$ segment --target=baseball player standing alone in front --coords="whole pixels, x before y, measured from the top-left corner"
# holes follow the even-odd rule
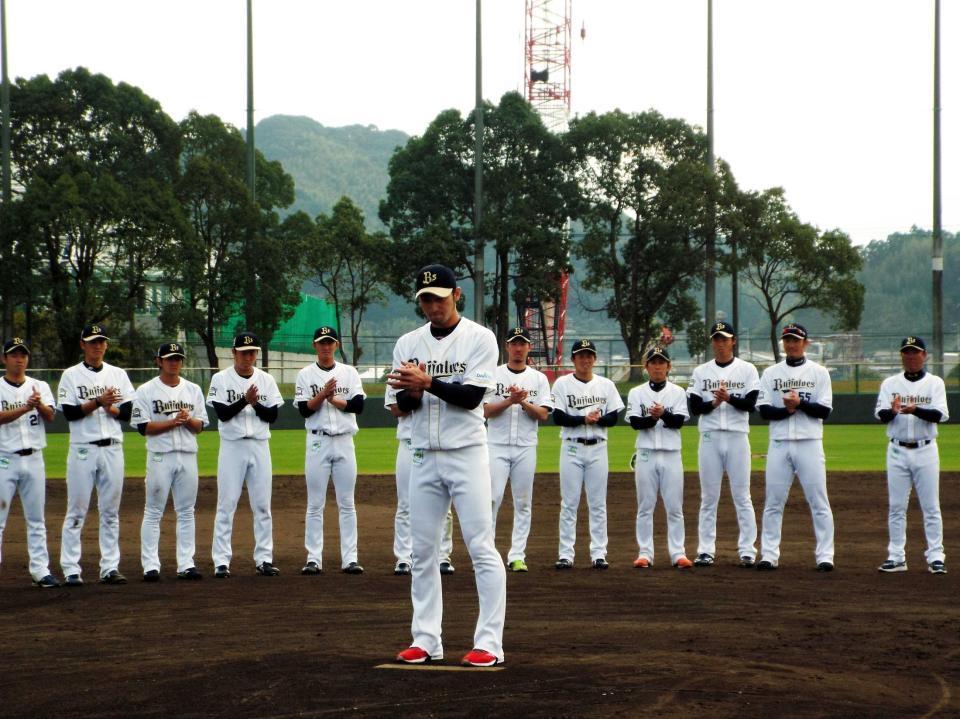
[[[50,574],[44,513],[45,503],[45,466],[42,452],[46,444],[45,424],[53,420],[55,414],[53,396],[47,383],[26,376],[30,352],[23,339],[14,338],[4,343],[3,352],[5,369],[3,379],[0,383],[0,545],[14,495],[19,494],[26,525],[30,572],[34,585],[43,588],[60,587],[59,582]]]
[[[233,339],[233,366],[213,375],[206,402],[214,408],[219,421],[220,446],[217,473],[218,498],[212,552],[216,578],[230,578],[229,564],[232,557],[231,539],[234,515],[245,483],[253,517],[255,545],[254,558],[257,573],[264,576],[277,576],[280,570],[273,565],[273,542],[271,504],[272,482],[272,460],[269,447],[270,425],[276,421],[283,399],[272,376],[255,366],[260,347],[259,339],[252,332],[242,332]]]
[[[726,471],[739,525],[738,553],[740,567],[750,568],[755,565],[757,530],[756,519],[750,491],[751,473],[751,450],[749,442],[749,415],[754,409],[760,388],[758,372],[754,366],[734,356],[736,332],[728,322],[717,322],[712,326],[710,337],[715,360],[697,366],[693,373],[687,391],[692,413],[698,416],[700,439],[698,452],[701,499],[699,518],[699,547],[694,564],[701,567],[714,565],[716,554],[716,532],[717,510],[723,475]]]
[[[363,568],[358,562],[357,518],[354,497],[357,475],[357,466],[353,437],[358,431],[357,416],[363,411],[365,395],[358,372],[354,367],[336,362],[334,355],[339,345],[339,335],[333,327],[323,326],[315,331],[313,343],[318,360],[299,371],[296,381],[295,403],[301,415],[305,418],[306,442],[305,472],[308,498],[305,523],[305,545],[308,560],[300,573],[307,575],[317,575],[322,572],[323,518],[328,483],[332,476],[339,513],[339,519],[342,571],[349,574],[363,574]]]
[[[609,463],[606,443],[607,429],[616,424],[618,413],[624,406],[616,386],[607,378],[593,375],[593,368],[597,359],[596,347],[592,341],[583,338],[574,343],[571,354],[575,372],[558,378],[552,390],[554,422],[561,427],[560,485],[561,489],[561,507],[559,523],[559,557],[554,567],[559,570],[573,569],[577,514],[581,493],[585,489],[589,511],[590,555],[594,569],[607,569],[609,565],[606,559],[608,535],[606,501]]]
[[[156,358],[159,375],[138,388],[130,422],[146,438],[147,462],[145,485],[145,505],[141,531],[141,557],[144,581],[155,582],[160,579],[159,541],[161,520],[168,495],[172,493],[176,516],[177,578],[196,581],[203,577],[194,564],[195,544],[195,509],[198,490],[197,436],[209,422],[201,388],[180,376],[185,357],[182,345],[175,343],[165,343],[158,348]]]
[[[822,442],[823,422],[832,411],[832,387],[829,374],[824,367],[806,358],[805,350],[809,343],[807,330],[799,324],[792,323],[783,327],[781,334],[786,360],[763,370],[757,405],[762,417],[770,422],[768,450],[766,464],[766,494],[762,533],[761,551],[762,559],[757,565],[757,570],[768,571],[778,568],[783,514],[794,476],[798,478],[810,507],[816,540],[815,557],[818,571],[831,571],[834,567],[834,521],[827,494],[825,460]]]
[[[509,570],[516,572],[526,572],[525,551],[530,530],[533,486],[536,467],[539,423],[547,419],[553,407],[549,384],[545,375],[526,364],[531,347],[530,339],[525,328],[517,327],[510,331],[506,343],[508,362],[497,367],[494,377],[494,392],[485,399],[484,415],[487,419],[494,525],[509,479],[514,505],[514,517],[511,546],[507,557]]]
[[[130,421],[134,391],[126,372],[103,361],[108,345],[106,330],[100,325],[88,325],[82,330],[80,344],[84,356],[82,362],[67,369],[62,375],[58,389],[59,406],[69,424],[70,444],[67,461],[67,510],[64,518],[60,560],[67,586],[82,586],[80,562],[81,552],[81,534],[93,487],[97,488],[99,517],[100,569],[100,582],[106,584],[125,584],[126,578],[118,572],[120,558],[119,539],[119,512],[124,476],[123,434],[120,423]]]
[[[936,574],[946,574],[942,519],[939,500],[939,455],[937,443],[937,424],[949,420],[944,381],[926,372],[924,366],[927,355],[924,341],[918,337],[907,337],[901,341],[900,354],[904,371],[884,380],[878,395],[875,416],[887,425],[887,478],[889,498],[889,535],[888,558],[878,569],[883,572],[901,572],[907,570],[905,551],[906,537],[906,515],[911,487],[915,487],[923,515],[927,545],[926,556],[929,572]]]
[[[441,637],[442,597],[438,552],[443,522],[452,499],[466,545],[473,562],[480,608],[472,650],[463,657],[462,664],[483,667],[504,662],[502,642],[506,602],[506,582],[503,562],[495,547],[491,508],[491,491],[486,432],[481,403],[492,382],[498,354],[496,340],[491,331],[459,315],[456,304],[462,295],[453,271],[441,265],[429,265],[417,272],[416,298],[429,323],[400,337],[396,345],[388,384],[397,391],[397,408],[410,414],[413,453],[410,483],[410,522],[412,534],[412,645],[397,656],[398,662],[421,663],[444,657]]]

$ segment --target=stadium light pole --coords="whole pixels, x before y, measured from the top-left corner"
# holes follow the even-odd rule
[[[474,320],[479,324],[484,325],[484,248],[480,230],[482,216],[483,194],[483,126],[481,17],[481,0],[476,0],[476,14],[475,27],[476,31],[475,88],[475,107],[474,111],[475,129],[474,215],[473,223],[474,229]]]
[[[247,50],[247,131],[246,180],[251,196],[254,200],[256,196],[255,179],[255,148],[254,125],[253,76],[253,36],[252,25],[253,21],[252,0],[247,0],[246,4],[247,16],[246,38]]]
[[[933,221],[932,274],[933,361],[935,374],[942,376],[944,355],[943,312],[943,251],[941,217],[940,99],[940,0],[935,0],[934,11],[934,85],[933,130]]]
[[[705,296],[704,308],[705,324],[710,324],[714,322],[716,317],[716,281],[715,270],[716,238],[715,207],[711,205],[709,223],[705,240],[705,276],[704,280]],[[707,0],[707,117],[708,163],[710,172],[715,173],[714,138],[713,103],[713,0]]]

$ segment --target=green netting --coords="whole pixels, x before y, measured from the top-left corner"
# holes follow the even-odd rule
[[[314,330],[321,325],[337,326],[337,318],[332,305],[324,300],[301,292],[300,301],[291,317],[277,329],[269,346],[272,350],[296,351],[300,348],[307,352],[312,352],[311,344]],[[236,328],[243,328],[242,316],[238,313],[230,318],[218,334],[217,346],[230,347]]]

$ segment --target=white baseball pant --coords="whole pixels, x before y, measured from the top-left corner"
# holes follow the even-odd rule
[[[636,522],[636,535],[639,557],[646,557],[653,564],[654,557],[653,524],[658,494],[662,496],[667,518],[668,550],[672,564],[685,555],[685,530],[682,506],[684,479],[680,450],[662,450],[636,449],[635,479],[638,507]]]
[[[826,486],[825,458],[821,439],[803,439],[799,440],[772,440],[769,445],[766,463],[766,493],[761,546],[762,559],[769,561],[776,566],[779,559],[783,513],[795,474],[800,483],[811,512],[816,542],[815,562],[834,562],[834,523]]]
[[[45,466],[42,452],[38,450],[27,457],[11,453],[0,452],[0,548],[2,548],[2,537],[14,495],[19,495],[25,521],[30,574],[34,580],[38,580],[50,574],[44,513],[45,499]]]
[[[495,531],[497,518],[509,480],[514,508],[514,514],[511,544],[507,559],[508,563],[517,560],[524,560],[527,541],[530,533],[532,514],[532,496],[537,457],[536,445],[520,446],[493,443],[488,444],[492,491],[492,516]]]
[[[118,443],[103,447],[87,444],[70,444],[67,461],[67,510],[63,522],[60,562],[64,576],[81,575],[81,534],[93,489],[97,491],[99,519],[100,573],[101,578],[111,571],[119,569],[120,554],[119,543],[119,511],[122,493],[124,473],[124,457],[122,445]]]
[[[395,464],[395,473],[397,492],[397,507],[395,515],[395,528],[394,553],[397,563],[412,564],[412,544],[410,526],[410,504],[409,500],[412,445],[409,439],[399,440]],[[438,558],[438,562],[450,562],[453,548],[452,528],[453,522],[452,510],[448,508],[442,531]]]
[[[321,434],[316,435],[307,431],[305,471],[308,498],[305,525],[305,545],[308,562],[314,562],[322,568],[323,534],[323,519],[328,483],[332,477],[338,507],[341,557],[341,568],[347,567],[350,563],[358,561],[358,536],[355,494],[357,475],[357,466],[353,437],[349,434],[333,436]]]
[[[195,542],[195,510],[198,488],[197,453],[169,450],[168,452],[148,452],[145,485],[145,506],[141,529],[141,560],[144,572],[160,569],[159,548],[160,524],[168,497],[172,492],[174,509],[177,517],[176,534],[176,549],[177,571],[182,572],[194,566]]]
[[[481,444],[452,450],[415,450],[412,460],[410,495],[410,512],[412,535],[412,572],[411,593],[413,608],[412,645],[422,648],[434,658],[443,658],[441,637],[442,607],[441,578],[438,561],[439,544],[445,515],[452,500],[457,513],[464,541],[473,563],[479,602],[479,612],[472,647],[490,652],[502,662],[504,658],[502,643],[506,602],[506,580],[504,564],[495,546],[491,512],[490,480],[487,447]]]
[[[593,445],[584,445],[571,440],[564,440],[561,444],[561,453],[559,467],[561,495],[561,507],[559,525],[559,557],[574,561],[574,547],[576,536],[577,515],[581,493],[585,490],[589,512],[590,542],[591,561],[606,557],[608,539],[606,502],[608,475],[608,456],[606,442],[601,441]]]
[[[751,496],[751,451],[748,434],[723,430],[701,432],[698,451],[699,475],[701,490],[698,535],[699,543],[697,553],[716,556],[716,534],[717,508],[721,491],[723,473],[726,471],[739,527],[738,556],[756,558],[757,523]]]
[[[927,545],[925,556],[928,563],[945,560],[943,541],[943,528],[939,497],[939,475],[940,461],[936,441],[915,449],[898,447],[890,443],[887,450],[887,478],[889,498],[889,514],[888,518],[889,534],[888,557],[896,561],[905,561],[906,527],[906,516],[911,488],[915,488],[924,519],[924,529]]]
[[[272,462],[268,440],[245,439],[235,440],[225,440],[221,437],[217,471],[218,499],[213,538],[212,555],[214,566],[229,565],[232,557],[231,541],[234,516],[244,484],[247,488],[248,498],[253,516],[254,540],[254,563],[273,562],[272,516],[271,511],[272,476]]]

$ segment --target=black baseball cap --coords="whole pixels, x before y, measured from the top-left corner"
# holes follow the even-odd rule
[[[19,349],[25,352],[29,355],[31,354],[30,350],[23,339],[19,337],[14,337],[4,343],[3,348],[3,354],[5,355]]]
[[[100,324],[92,324],[84,326],[81,335],[81,341],[91,341],[97,339],[102,339],[109,340],[106,328]]]
[[[334,341],[339,342],[340,338],[335,328],[328,326],[321,326],[315,330],[313,341],[315,343],[326,341]]]
[[[922,338],[914,336],[909,336],[901,340],[900,351],[903,352],[910,349],[914,349],[920,351],[926,351],[925,341]]]
[[[808,336],[808,332],[802,325],[795,323],[789,323],[782,328],[781,334],[781,338],[790,336],[805,340]]]
[[[590,339],[578,339],[573,345],[571,352],[571,357],[580,352],[588,351],[593,353],[596,357],[597,353],[595,344]]]
[[[709,335],[711,339],[715,336],[720,335],[729,338],[736,337],[736,332],[732,324],[725,321],[718,321],[711,326]]]
[[[157,358],[162,359],[173,357],[185,358],[185,353],[183,345],[175,342],[160,344],[157,352]]]
[[[524,341],[530,344],[531,340],[529,331],[526,328],[517,326],[508,331],[507,342],[509,343],[515,341]]]
[[[416,297],[426,293],[432,294],[438,297],[444,298],[449,296],[457,286],[455,273],[448,267],[438,264],[432,264],[421,268],[418,272],[416,278]]]
[[[233,349],[240,350],[261,350],[259,338],[253,332],[241,332],[235,336],[233,343]]]
[[[645,357],[645,362],[649,362],[658,356],[670,363],[670,358],[666,349],[662,346],[658,345],[654,345],[647,350]]]

